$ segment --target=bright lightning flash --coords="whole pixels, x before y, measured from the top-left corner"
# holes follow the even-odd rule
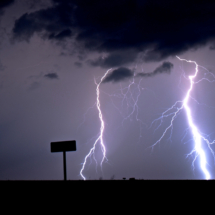
[[[108,74],[111,69],[109,69],[104,75],[101,79],[99,83],[94,82],[97,86],[96,90],[97,98],[96,104],[99,115],[100,123],[101,123],[100,130],[98,136],[89,152],[86,156],[80,172],[81,177],[85,180],[87,179],[83,176],[83,172],[85,168],[88,157],[89,158],[93,157],[96,163],[96,167],[98,166],[97,161],[95,157],[95,152],[96,146],[99,142],[100,144],[103,157],[101,162],[100,164],[101,168],[104,161],[108,161],[107,157],[106,156],[106,150],[103,139],[104,127],[104,122],[101,109],[100,98],[100,94],[101,92],[109,96],[111,100],[114,107],[115,107],[122,117],[122,125],[123,127],[125,120],[126,122],[129,118],[132,122],[132,118],[135,114],[135,120],[140,123],[139,124],[140,133],[139,136],[139,141],[142,136],[141,133],[142,133],[143,125],[145,125],[139,117],[138,115],[139,113],[138,101],[142,90],[146,90],[140,86],[142,79],[137,83],[134,80],[135,76],[134,75],[133,80],[129,81],[129,83],[127,87],[122,87],[121,83],[120,86],[119,93],[109,94],[100,90],[100,85],[105,78]],[[121,107],[122,108],[118,108],[113,99],[113,98],[117,98],[117,101],[121,99]],[[126,114],[123,114],[123,111],[120,110],[123,109],[124,104],[125,104],[126,110]]]
[[[204,136],[202,136],[197,127],[194,123],[192,116],[191,109],[188,104],[189,103],[189,99],[193,97],[190,96],[192,89],[193,91],[193,85],[195,84],[194,80],[197,76],[199,71],[199,65],[194,61],[178,58],[180,57],[176,56],[180,61],[185,61],[189,63],[194,63],[195,65],[195,72],[194,74],[189,76],[190,87],[189,88],[184,99],[181,101],[177,101],[172,107],[168,109],[164,112],[163,113],[161,117],[153,121],[153,123],[158,120],[162,120],[161,121],[160,125],[156,128],[160,127],[164,117],[169,117],[167,116],[173,115],[171,119],[170,125],[166,128],[159,140],[154,144],[151,146],[153,147],[162,140],[165,135],[169,129],[171,129],[171,133],[172,135],[173,123],[173,122],[178,114],[183,109],[185,110],[189,126],[192,132],[195,147],[189,155],[190,155],[195,152],[195,157],[193,163],[194,165],[194,162],[199,155],[200,161],[200,165],[201,169],[205,176],[205,180],[206,178],[207,180],[211,178],[211,176],[206,166],[207,165],[206,154],[202,146],[202,141],[205,141],[207,144],[212,153],[214,154],[210,146],[212,144],[215,142],[215,139],[214,141],[210,143]],[[175,112],[168,114],[168,112],[174,109],[174,108],[178,109]],[[181,103],[180,107],[175,106],[179,103]],[[195,82],[198,83],[202,80]]]
[[[84,160],[84,162],[82,168],[80,172],[81,177],[85,180],[87,180],[86,179],[83,174],[83,171],[85,167],[87,159],[93,155],[94,155],[95,149],[98,142],[100,142],[102,152],[103,156],[100,165],[102,169],[102,165],[105,159],[107,160],[106,155],[106,150],[103,139],[104,127],[104,123],[102,113],[100,106],[100,101],[99,97],[100,95],[100,91],[99,89],[100,85],[111,69],[109,69],[104,75],[101,79],[99,83],[96,83],[96,80],[95,83],[97,86],[96,90],[97,96],[97,107],[99,114],[99,118],[101,123],[99,136],[98,137],[94,143],[92,148],[91,148],[89,152],[86,156]],[[94,156],[94,160],[97,162],[95,158]]]

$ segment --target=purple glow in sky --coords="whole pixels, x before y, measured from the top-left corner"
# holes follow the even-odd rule
[[[215,138],[214,127],[215,105],[214,94],[215,84],[214,80],[215,68],[214,60],[215,40],[214,14],[215,4],[208,0],[203,3],[179,1],[139,1],[121,0],[117,1],[55,0],[36,1],[14,0],[6,0],[0,3],[0,146],[0,180],[63,180],[63,168],[62,153],[51,154],[50,149],[50,142],[69,140],[76,140],[77,152],[67,152],[67,180],[91,179],[112,178],[118,179],[135,177],[137,179],[196,179],[215,178],[214,151],[215,147],[212,143]],[[201,140],[201,149],[206,154],[197,156],[198,149],[192,136],[196,134]],[[205,174],[199,160],[204,156],[206,160],[203,165],[206,169]],[[198,77],[192,78],[198,63]],[[174,120],[171,128],[167,129],[173,116]],[[171,112],[165,112],[172,107]],[[94,154],[90,155],[92,148]],[[190,60],[195,63],[185,62]]]

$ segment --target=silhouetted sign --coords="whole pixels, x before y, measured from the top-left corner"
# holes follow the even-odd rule
[[[51,142],[51,152],[57,152],[72,151],[76,151],[76,141],[74,140],[70,141],[65,141],[55,142]]]

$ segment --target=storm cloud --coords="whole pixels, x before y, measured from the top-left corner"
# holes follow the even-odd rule
[[[0,3],[0,10],[3,8],[8,6],[12,4],[12,2],[13,4],[15,0],[1,0]]]
[[[0,16],[4,14],[4,8],[8,6],[9,6],[15,2],[15,0],[1,0],[0,3]]]
[[[137,78],[138,77],[152,77],[158,74],[165,73],[170,74],[172,69],[175,66],[170,62],[164,62],[152,72],[148,73],[141,73],[133,74],[135,73],[131,70],[127,68],[123,67],[121,67],[112,71],[103,81],[103,83],[110,82],[116,82],[123,81],[129,78],[133,77]]]
[[[104,68],[117,67],[119,66],[128,64],[134,62],[138,55],[138,53],[133,51],[127,50],[129,51],[123,52],[116,52],[110,53],[107,57],[101,58],[103,57],[100,57],[94,60],[88,60],[88,63],[93,66],[99,66]]]
[[[71,36],[72,34],[71,30],[69,29],[65,29],[67,30],[64,30],[59,33],[55,34],[53,33],[49,35],[49,39],[55,39],[60,40]]]
[[[153,0],[110,0],[106,1],[102,0],[52,0],[52,7],[34,12],[24,14],[16,20],[13,30],[14,39],[29,41],[32,36],[36,33],[40,33],[44,39],[56,41],[72,38],[87,50],[91,51],[106,52],[110,56],[106,59],[99,58],[91,62],[91,65],[106,67],[113,65],[117,66],[124,65],[125,61],[135,60],[138,55],[132,55],[133,59],[125,58],[124,52],[134,49],[136,53],[145,52],[141,59],[145,61],[160,61],[177,54],[180,54],[190,49],[197,48],[204,45],[210,41],[214,41],[215,37],[215,2],[206,0],[204,1],[192,1],[178,0],[174,1],[168,0],[161,1]],[[123,57],[118,56],[123,54]]]
[[[103,83],[110,82],[118,82],[124,80],[128,78],[133,77],[134,73],[129,69],[124,67],[120,67],[120,68],[113,70],[103,81]]]
[[[168,62],[163,62],[163,64],[156,68],[153,72],[149,73],[137,73],[136,77],[137,76],[146,77],[151,77],[158,74],[163,73],[165,73],[170,74],[171,70],[172,69],[174,65],[172,63]]]

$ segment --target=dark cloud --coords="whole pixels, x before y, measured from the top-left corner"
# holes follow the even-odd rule
[[[8,6],[14,3],[16,1],[14,0],[0,0],[0,16],[4,14],[4,10],[3,9]]]
[[[15,0],[0,0],[0,10],[3,8],[8,6],[15,2]]]
[[[134,73],[129,69],[124,67],[120,67],[120,68],[113,70],[103,81],[103,83],[110,82],[118,82],[124,80],[128,78],[133,77]]]
[[[133,71],[129,69],[124,67],[120,67],[120,68],[113,70],[103,81],[103,83],[110,82],[117,82],[122,81],[129,78],[134,77],[134,72]],[[169,74],[174,65],[172,63],[168,62],[163,62],[163,64],[156,68],[153,72],[149,73],[137,73],[135,76],[136,77],[151,77],[158,74],[163,73],[167,73]]]
[[[149,73],[137,73],[136,77],[137,76],[146,77],[151,77],[158,74],[162,73],[166,73],[170,74],[172,67],[173,69],[173,64],[169,62],[163,62],[163,64],[156,68],[153,72]]]
[[[215,39],[215,2],[210,0],[201,1],[169,0],[159,1],[155,0],[87,0],[52,0],[53,6],[46,9],[43,9],[29,14],[27,13],[16,20],[13,32],[15,39],[29,40],[34,33],[41,33],[44,38],[48,38],[56,41],[59,40],[72,37],[82,45],[86,50],[104,52],[109,53],[109,57],[105,59],[100,58],[90,63],[93,65],[107,67],[111,65],[119,66],[125,63],[125,57],[118,57],[129,50],[133,50],[137,53],[142,52],[146,53],[141,57],[145,61],[160,61],[166,58],[206,44],[206,43]],[[138,55],[133,55],[134,59]],[[131,61],[128,56],[127,60]]]
[[[62,38],[70,37],[72,35],[72,31],[70,29],[71,25],[72,27],[72,23],[71,14],[72,10],[70,7],[66,6],[59,6],[59,5],[54,7],[46,9],[43,9],[36,12],[23,14],[19,19],[15,21],[15,25],[13,29],[14,38],[20,40],[24,40],[28,41],[37,31],[37,33],[44,32],[44,38],[46,38],[56,40],[62,40]]]
[[[30,0],[23,2],[26,6],[27,5],[28,8],[32,10],[33,8],[34,12],[36,10],[38,10],[38,8],[46,8],[50,6],[51,6],[51,2],[48,0]]]
[[[72,36],[72,31],[69,29],[68,29],[61,31],[61,32],[56,34],[52,33],[49,35],[49,39],[55,39],[59,40]]]
[[[47,78],[50,79],[58,79],[58,75],[55,73],[49,73],[43,76]]]
[[[125,52],[116,52],[110,53],[107,57],[101,58],[103,57],[100,57],[94,60],[88,60],[88,63],[93,66],[100,66],[104,68],[116,67],[130,63],[134,62],[137,57],[138,53],[133,51],[129,51],[129,50]]]

